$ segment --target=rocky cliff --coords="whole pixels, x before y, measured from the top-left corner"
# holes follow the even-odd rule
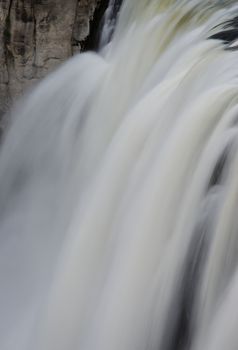
[[[90,35],[91,28],[95,33],[95,27],[108,2],[100,0],[0,0],[0,114],[4,113],[15,98],[21,94],[27,88],[43,77],[60,63],[64,61],[75,53],[85,48],[89,42],[92,42]]]

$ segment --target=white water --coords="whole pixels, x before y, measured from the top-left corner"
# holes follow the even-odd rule
[[[113,41],[99,55],[88,53],[75,57],[39,85],[37,89],[17,105],[13,113],[11,126],[1,150],[0,167],[0,350],[238,350],[238,314],[236,309],[238,302],[238,177],[238,51],[226,50],[221,41],[206,39],[221,29],[218,25],[234,17],[238,10],[237,1],[169,0],[126,0],[123,5]],[[218,171],[213,171],[222,155],[224,166]],[[235,42],[227,44],[226,48],[237,46]]]
[[[110,42],[116,25],[117,19],[118,14],[119,16],[120,3],[123,1],[119,0],[109,0],[107,10],[106,10],[102,20],[102,29],[100,34],[99,47],[101,48],[106,45]]]

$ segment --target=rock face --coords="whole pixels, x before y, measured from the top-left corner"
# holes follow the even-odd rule
[[[90,34],[90,28],[95,25],[93,22],[95,15],[102,10],[101,6],[105,7],[108,1],[96,0],[0,0],[0,114],[4,113],[9,107],[14,99],[21,94],[27,88],[43,77],[60,63],[64,61],[75,53],[81,51],[88,39]]]

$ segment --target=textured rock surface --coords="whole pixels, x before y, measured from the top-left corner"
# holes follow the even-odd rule
[[[43,77],[60,63],[64,61],[75,53],[80,51],[84,42],[86,42],[89,36],[94,14],[102,2],[99,0],[0,0],[0,113],[5,112],[14,99],[18,96],[27,88]]]

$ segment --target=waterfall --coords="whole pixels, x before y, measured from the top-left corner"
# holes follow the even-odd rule
[[[111,42],[98,53],[85,53],[74,57],[44,80],[16,104],[10,115],[11,122],[1,146],[0,160],[0,350],[238,350],[238,314],[236,308],[238,301],[238,53],[238,6],[236,0],[124,0]]]
[[[108,6],[108,7],[103,17],[102,24],[102,29],[100,34],[99,32],[100,38],[99,43],[99,47],[101,48],[110,42],[112,38],[114,30],[115,30],[116,23],[119,12],[121,6],[122,0],[110,0]]]

